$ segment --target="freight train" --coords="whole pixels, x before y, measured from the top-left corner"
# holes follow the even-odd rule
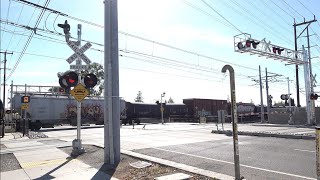
[[[30,118],[31,121],[29,125],[30,129],[38,130],[42,127],[52,127],[57,124],[67,124],[76,125],[77,115],[77,104],[75,100],[71,96],[67,96],[43,95],[30,95],[29,109],[27,111],[27,118]],[[100,97],[90,97],[82,100],[81,113],[81,123],[84,124],[89,123],[100,124],[104,124],[104,99]],[[22,96],[17,94],[13,98],[13,110],[20,110],[22,105],[21,100]],[[121,99],[120,102],[120,119],[127,120],[126,116],[125,101]],[[23,114],[22,111],[21,109],[21,114]]]
[[[161,123],[161,118],[162,116],[165,122],[198,122],[199,117],[207,117],[213,119],[211,122],[217,120],[217,110],[225,110],[226,114],[230,114],[230,104],[226,100],[204,99],[184,99],[182,104],[168,103],[162,103],[163,111],[161,114],[161,103],[157,102],[153,103],[125,102],[127,101],[120,99],[120,119],[122,124],[132,124],[132,122],[139,124],[142,122],[145,123]],[[27,111],[27,118],[31,118],[30,127],[31,129],[38,130],[43,127],[52,127],[57,124],[68,124],[75,125],[77,117],[76,116],[77,113],[76,102],[71,96],[51,95],[30,95],[29,109]],[[82,102],[81,114],[82,124],[88,123],[103,124],[104,120],[104,99],[101,97],[87,97]],[[259,108],[253,104],[245,103],[238,103],[239,122],[250,122],[259,120]],[[20,110],[22,105],[21,100],[22,95],[16,94],[13,98],[13,109]]]

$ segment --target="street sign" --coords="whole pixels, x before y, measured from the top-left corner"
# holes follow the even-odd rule
[[[89,96],[89,92],[81,83],[79,84],[78,85],[74,87],[75,88],[71,90],[70,93],[78,102],[81,102],[88,94]]]
[[[88,42],[80,48],[72,41],[68,41],[67,43],[68,45],[75,53],[69,57],[66,61],[70,64],[75,60],[78,58],[82,59],[86,64],[90,64],[91,62],[91,61],[88,57],[83,54],[86,50],[87,50],[92,46],[91,43]]]
[[[88,65],[70,65],[70,69],[88,69]]]
[[[21,108],[22,110],[26,110],[29,109],[29,104],[27,103],[23,103],[25,104],[21,104]]]

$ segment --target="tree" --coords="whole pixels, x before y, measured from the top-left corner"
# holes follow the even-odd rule
[[[281,101],[279,102],[274,102],[274,105],[272,106],[281,106],[281,107],[286,105]]]
[[[134,101],[137,102],[143,102],[142,92],[140,91],[139,90],[137,96]]]
[[[53,93],[59,92],[59,87],[52,87],[54,88],[49,88],[48,91],[51,92],[55,92]]]
[[[170,97],[168,101],[168,103],[174,103],[173,99]]]
[[[80,73],[82,77],[87,74],[93,73],[92,74],[96,75],[97,79],[98,79],[97,84],[91,91],[90,89],[90,95],[98,96],[102,96],[101,95],[104,89],[104,69],[102,65],[98,63],[95,62],[91,63],[88,69],[84,70],[83,69]],[[64,73],[66,73],[71,71],[73,70],[69,70],[65,72],[58,72],[57,75],[59,79]],[[54,91],[55,93],[55,89],[53,89]]]

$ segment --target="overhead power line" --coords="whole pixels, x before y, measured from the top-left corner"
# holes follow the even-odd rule
[[[36,32],[32,31],[22,51],[22,52],[18,58],[18,59],[12,69],[10,73],[7,78],[10,79],[10,78],[16,69],[20,62],[24,54],[24,53],[28,47],[33,37],[33,36],[35,33]],[[37,22],[36,20],[35,28],[37,28],[44,14],[45,10],[43,9],[38,17]],[[49,5],[50,0],[46,0],[44,7],[45,5],[45,7]]]
[[[239,29],[227,19],[221,14],[210,5],[204,0],[201,0],[202,2],[217,14],[227,22],[241,33],[244,33]]]

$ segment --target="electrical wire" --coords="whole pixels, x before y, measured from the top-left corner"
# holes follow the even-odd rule
[[[227,22],[233,27],[241,33],[244,33],[239,29],[227,19],[221,14],[210,5],[204,0],[201,0],[202,2],[217,14],[223,19]]]
[[[31,41],[33,36],[36,33],[33,31],[31,31],[31,33],[22,51],[23,53],[21,53],[19,57],[18,58],[18,59],[10,72],[10,73],[7,77],[8,81],[16,69],[20,62],[23,56]],[[37,22],[36,20],[35,28],[37,28],[44,14],[45,10],[43,9],[38,17]],[[50,2],[50,0],[46,0],[45,5],[43,6],[47,7]]]

